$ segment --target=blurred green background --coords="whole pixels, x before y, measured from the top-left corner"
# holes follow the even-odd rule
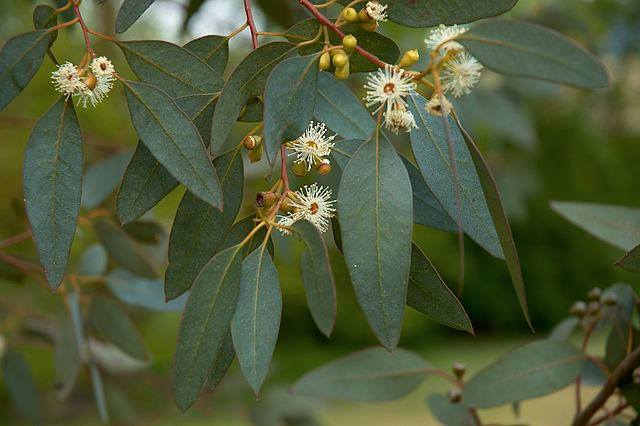
[[[459,102],[463,123],[469,127],[495,171],[510,216],[523,267],[532,318],[538,334],[543,336],[553,324],[565,317],[570,304],[590,288],[625,281],[637,286],[639,278],[612,266],[621,254],[564,221],[549,209],[549,200],[577,200],[637,206],[640,150],[640,5],[637,0],[521,0],[508,15],[544,24],[578,40],[603,59],[611,71],[613,89],[588,93],[540,82],[502,77],[486,71],[479,89]],[[306,307],[299,269],[298,243],[276,238],[276,255],[284,296],[283,322],[270,376],[260,401],[255,401],[235,366],[214,397],[204,394],[197,406],[183,416],[173,404],[170,392],[170,375],[179,315],[129,309],[153,358],[148,368],[131,374],[106,373],[107,397],[114,422],[125,424],[247,424],[251,419],[260,424],[303,424],[299,423],[269,423],[277,413],[287,412],[291,419],[304,420],[295,410],[309,406],[323,424],[431,424],[423,401],[427,390],[445,390],[444,384],[431,379],[411,397],[400,402],[373,406],[298,400],[286,395],[286,387],[307,371],[338,356],[376,343],[351,291],[341,257],[333,253],[338,292],[338,319],[333,338],[328,341],[316,330]],[[522,317],[505,266],[468,240],[466,250],[466,276],[463,303],[473,322],[477,338],[451,331],[408,309],[401,344],[420,353],[437,366],[447,368],[455,361],[465,361],[475,370],[518,343],[533,338]],[[27,357],[38,386],[46,422],[54,424],[90,424],[98,422],[87,373],[66,402],[55,398],[51,348],[36,337],[22,332],[24,321],[35,318],[46,323],[65,310],[61,300],[28,279],[22,279],[0,262],[0,334]],[[24,148],[34,122],[57,99],[48,78],[55,65],[48,58],[30,86],[0,116],[0,240],[23,231],[28,226],[23,212],[21,166]],[[244,21],[241,0],[158,1],[123,38],[161,39],[179,43],[205,34],[227,34]],[[96,109],[78,110],[85,139],[85,160],[88,165],[136,144],[121,87],[117,87],[107,100]],[[454,236],[416,226],[416,239],[449,284],[455,287],[457,278],[456,240]],[[281,31],[306,16],[293,0],[255,0],[257,25],[263,31]],[[1,0],[0,44],[13,35],[31,30],[31,12],[36,2]],[[568,421],[568,396],[554,402],[549,399],[524,404],[522,418],[533,424],[562,424]],[[85,0],[86,19],[92,28],[111,35],[119,0]],[[76,29],[62,33],[53,50],[59,59],[78,62],[82,55],[81,33]],[[381,29],[404,49],[421,48],[427,30],[409,30],[387,23]],[[266,166],[244,164],[249,181],[245,190],[248,213],[254,191],[265,186]],[[150,214],[169,229],[182,190],[176,190]],[[113,59],[120,74],[133,78],[117,47],[96,40],[95,52]],[[13,407],[4,389],[0,386],[0,424],[18,424],[23,421]],[[246,33],[232,41],[229,72],[251,47]],[[96,237],[79,228],[74,254],[94,241]],[[486,419],[514,420],[510,411],[491,410]],[[30,257],[34,255],[30,241],[18,245],[14,251]],[[360,91],[360,80],[353,78],[352,87]],[[104,206],[113,209],[113,198]]]

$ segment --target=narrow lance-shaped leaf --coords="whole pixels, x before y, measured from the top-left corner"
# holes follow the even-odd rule
[[[572,40],[550,29],[535,24],[504,19],[486,21],[478,24],[457,39],[485,66],[497,72],[509,75],[528,77],[556,82],[580,88],[591,89],[608,87],[610,83],[606,68],[597,58]]]
[[[100,336],[112,342],[126,353],[137,359],[146,359],[146,351],[134,324],[124,311],[113,301],[105,297],[99,296],[95,296],[92,300],[89,310],[89,318],[94,329],[98,332]]]
[[[407,172],[393,146],[377,136],[363,144],[355,152],[343,173],[340,184],[338,203],[338,215],[342,232],[342,241],[345,259],[358,301],[380,342],[389,350],[393,350],[397,345],[400,335],[407,289],[411,256],[412,214],[412,198],[410,182]]]
[[[162,91],[148,84],[129,81],[124,84],[133,124],[139,136],[154,156],[175,178],[186,186],[188,190],[209,204],[222,208],[222,193],[216,173],[208,157],[203,143],[197,130],[188,117],[175,103],[171,98]]]
[[[488,165],[471,137],[464,129],[458,121],[458,126],[462,133],[466,144],[478,174],[490,213],[497,232],[504,256],[522,312],[530,328],[533,330],[529,314],[524,281],[522,274],[519,258],[506,212],[502,203],[497,185]]]
[[[417,245],[413,244],[408,292],[407,297],[407,305],[422,313],[435,321],[452,328],[474,334],[473,327],[470,320],[461,303],[446,285],[432,264]]]
[[[42,421],[40,403],[36,387],[28,365],[21,354],[13,349],[9,349],[0,360],[0,365],[2,372],[2,379],[7,390],[16,407],[22,415],[26,417],[34,424],[40,424]]]
[[[76,227],[80,206],[82,186],[82,169],[83,165],[82,136],[72,102],[59,99],[36,124],[26,147],[23,170],[26,209],[40,261],[44,268],[47,281],[54,290],[58,287],[64,276]]]
[[[307,127],[313,116],[317,91],[317,78],[318,72],[317,55],[290,58],[275,66],[266,83],[264,98],[264,145],[267,156],[271,163],[274,159],[283,141],[296,139]]]
[[[443,24],[448,25],[465,23],[502,14],[508,11],[516,4],[517,0],[465,0],[462,4],[457,0],[391,0],[387,2],[388,6],[389,20],[406,26],[422,28]]]
[[[82,363],[75,335],[73,323],[66,315],[60,322],[59,330],[55,342],[54,362],[55,384],[56,394],[62,400],[66,399],[72,391],[78,376]]]
[[[299,221],[294,225],[294,229],[305,245],[301,258],[301,269],[307,302],[312,316],[317,327],[325,336],[330,337],[336,320],[336,289],[328,251],[324,240],[317,228],[307,221]]]
[[[243,375],[257,396],[267,375],[279,332],[282,308],[282,299],[277,270],[267,250],[267,245],[265,241],[261,246],[250,254],[242,263],[242,275],[239,294],[236,308],[231,325],[231,331],[235,350]]]
[[[124,0],[120,8],[116,17],[115,31],[119,34],[124,32],[132,26],[138,19],[151,5],[156,0]]]
[[[186,294],[171,301],[165,301],[163,282],[159,279],[144,279],[124,269],[115,269],[105,277],[107,285],[113,294],[123,302],[131,306],[135,306],[157,311],[172,312],[180,311],[183,309],[187,299]]]
[[[241,245],[236,245],[214,256],[201,271],[195,282],[184,311],[179,331],[175,357],[173,377],[173,389],[176,402],[179,408],[186,410],[195,402],[206,380],[208,370],[228,332],[235,309],[240,287],[241,273]]]
[[[292,391],[299,394],[318,397],[337,398],[363,402],[373,402],[393,400],[408,394],[421,384],[427,374],[429,366],[420,356],[403,349],[397,349],[391,353],[381,348],[372,348],[356,352],[320,367],[308,373],[297,381],[292,387]]]
[[[49,47],[50,33],[44,29],[31,32],[19,35],[7,40],[0,52],[0,111],[4,109],[29,83],[35,75],[42,64],[44,57]]]
[[[463,393],[463,399],[468,406],[480,408],[486,408],[529,399],[549,394],[557,391],[572,383],[581,372],[587,356],[578,350],[571,343],[548,340],[542,340],[524,346],[506,354],[495,362],[472,377],[465,386]]]

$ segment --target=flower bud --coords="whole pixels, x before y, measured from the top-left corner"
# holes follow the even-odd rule
[[[462,397],[462,393],[461,389],[457,388],[453,388],[449,390],[447,395],[451,403],[456,403],[460,402]]]
[[[257,135],[249,135],[244,138],[242,142],[244,147],[248,150],[252,150],[254,149],[262,143],[262,137]]]
[[[419,54],[417,49],[412,49],[414,50],[409,50],[404,53],[401,59],[398,64],[398,67],[403,68],[407,68],[412,66],[419,61]]]
[[[277,197],[275,193],[270,191],[263,191],[265,192],[260,192],[256,194],[256,205],[259,207],[267,207],[273,205]]]
[[[325,159],[323,159],[323,160],[317,167],[317,172],[321,175],[326,175],[330,173],[332,169],[331,165],[329,160]]]
[[[585,302],[581,301],[576,301],[571,307],[569,311],[571,315],[573,315],[579,318],[581,318],[586,314],[587,310],[587,306]]]
[[[599,287],[595,287],[590,290],[589,291],[587,295],[588,299],[592,301],[599,301],[602,295],[602,291]]]
[[[255,163],[260,161],[262,157],[263,149],[263,145],[261,144],[249,151],[248,156],[249,159],[251,163]]]
[[[302,177],[306,175],[308,170],[306,161],[299,161],[301,162],[294,163],[292,169],[293,173],[298,177]]]
[[[320,70],[325,71],[330,68],[331,64],[331,56],[329,52],[324,52],[321,56],[319,60],[319,68]]]
[[[466,364],[458,362],[457,362],[453,364],[452,369],[452,370],[454,374],[458,380],[462,379],[466,371]]]
[[[602,302],[604,305],[613,306],[617,304],[617,295],[613,293],[605,293],[602,298]]]
[[[343,68],[348,62],[348,57],[344,54],[339,53],[339,54],[334,55],[332,59],[333,65],[337,68]]]
[[[362,22],[360,23],[360,27],[365,31],[370,32],[374,32],[378,29],[379,25],[377,21],[373,20],[369,20],[371,21]]]
[[[360,22],[367,22],[371,21],[371,18],[367,12],[366,7],[364,7],[357,13],[357,17]]]
[[[593,301],[589,303],[587,309],[587,314],[590,315],[595,315],[599,313],[601,308],[601,304],[600,303],[596,301]]]
[[[91,72],[87,72],[87,76],[83,81],[89,90],[93,91],[97,84],[97,79]]]
[[[354,51],[357,45],[357,38],[350,34],[345,36],[342,40],[342,45],[346,52],[350,53]]]
[[[348,8],[343,9],[341,15],[344,20],[345,21],[349,23],[353,23],[357,21],[359,17],[358,13],[355,9],[351,7],[346,7]]]
[[[347,62],[344,67],[340,68],[336,68],[334,74],[337,79],[344,80],[348,79],[349,75],[349,62]]]

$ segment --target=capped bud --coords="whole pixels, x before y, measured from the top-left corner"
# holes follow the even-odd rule
[[[93,91],[97,84],[97,79],[94,74],[90,73],[92,72],[87,72],[87,76],[83,81],[86,86],[89,90]]]
[[[453,372],[457,379],[461,380],[466,371],[466,364],[458,362],[457,362],[453,364],[452,369]]]
[[[301,177],[305,176],[307,173],[308,169],[306,161],[302,161],[300,162],[294,163],[292,169],[293,172],[296,176]]]
[[[332,168],[329,160],[327,159],[323,159],[323,160],[317,167],[317,172],[321,175],[326,175],[330,173]]]
[[[270,191],[263,191],[265,192],[260,192],[256,194],[256,205],[259,207],[267,207],[273,205],[277,197],[275,193]]]
[[[588,308],[586,303],[582,301],[576,301],[571,307],[569,311],[571,315],[581,318],[586,314]]]
[[[255,163],[260,161],[262,157],[263,149],[263,145],[261,144],[249,151],[248,156],[249,159],[251,163]]]
[[[342,45],[346,52],[350,53],[354,51],[357,45],[357,38],[350,34],[345,36],[342,40]]]
[[[329,52],[324,52],[321,56],[319,60],[319,69],[325,71],[330,68],[331,64],[331,56]]]
[[[249,135],[244,138],[242,142],[244,147],[249,150],[253,150],[254,149],[262,143],[262,137],[258,135]]]
[[[337,67],[334,73],[334,74],[337,79],[344,80],[348,79],[349,75],[349,62],[347,62],[344,67],[338,68]]]
[[[401,59],[398,64],[399,69],[400,68],[407,68],[412,66],[418,62],[419,58],[419,53],[417,49],[412,49],[414,50],[409,50],[404,53]]]
[[[640,383],[640,367],[637,367],[632,373],[632,379],[634,384],[639,385]]]
[[[341,14],[343,20],[349,23],[353,23],[357,21],[359,17],[358,13],[355,9],[351,7],[346,7],[348,8],[344,8]]]
[[[590,290],[589,291],[587,295],[588,299],[594,301],[599,301],[602,295],[602,291],[599,287],[595,287]]]
[[[374,32],[378,29],[379,25],[377,21],[373,20],[369,20],[371,21],[362,22],[360,23],[360,27],[365,31],[370,32]]]
[[[613,293],[607,293],[602,296],[602,303],[605,305],[611,306],[616,305],[617,301],[617,295]]]
[[[349,60],[347,56],[347,55],[340,53],[335,55],[334,55],[332,59],[333,65],[337,68],[342,68],[347,64]]]
[[[368,22],[372,20],[368,13],[367,12],[366,7],[363,7],[357,14],[358,20],[361,22]]]
[[[587,314],[590,315],[595,315],[600,312],[601,306],[601,304],[600,303],[596,301],[593,301],[589,303],[587,309]]]
[[[462,390],[458,388],[452,388],[448,391],[447,395],[451,403],[457,403],[461,401],[462,395]]]

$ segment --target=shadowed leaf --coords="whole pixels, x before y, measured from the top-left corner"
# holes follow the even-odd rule
[[[110,341],[126,353],[137,359],[146,359],[146,351],[134,324],[128,316],[120,307],[117,303],[105,297],[99,296],[93,296],[89,310],[89,319],[93,328],[99,333],[98,335]]]
[[[3,382],[11,399],[20,413],[27,418],[34,424],[42,424],[42,417],[40,403],[35,383],[28,365],[21,354],[13,349],[9,349],[0,360]]]
[[[430,27],[441,24],[449,25],[466,23],[480,19],[495,16],[507,12],[516,4],[517,0],[388,0],[388,6],[389,20],[411,27]]]

